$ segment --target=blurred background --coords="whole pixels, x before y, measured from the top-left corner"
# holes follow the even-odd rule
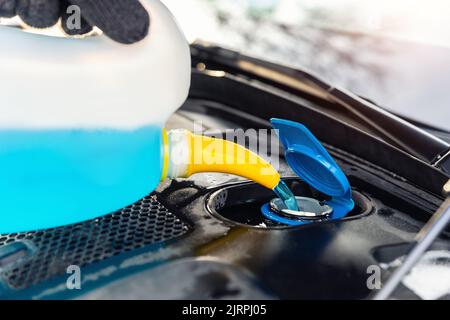
[[[191,42],[197,39],[209,41],[259,58],[308,70],[332,84],[346,88],[398,114],[426,124],[450,131],[450,1],[445,0],[237,0],[161,0],[171,9]]]

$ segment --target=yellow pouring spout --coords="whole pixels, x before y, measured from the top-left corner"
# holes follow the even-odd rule
[[[243,177],[258,183],[270,189],[274,189],[278,184],[280,180],[280,176],[270,163],[265,160],[251,151],[235,143],[225,140],[202,136],[198,135],[190,134],[191,156],[191,162],[189,166],[189,174],[204,172],[218,172],[231,174]]]
[[[164,150],[164,159],[163,180],[166,177],[175,178],[188,177],[196,173],[209,172],[216,172],[232,174],[249,179],[269,189],[273,190],[280,183],[280,175],[270,163],[251,151],[235,143],[225,140],[193,134],[193,133],[186,130],[174,130],[167,133],[163,132]]]

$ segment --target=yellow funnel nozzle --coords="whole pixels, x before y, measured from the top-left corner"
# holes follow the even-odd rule
[[[274,189],[280,181],[280,176],[270,163],[265,160],[251,151],[235,143],[229,141],[198,135],[188,132],[187,134],[190,151],[189,163],[187,169],[187,176],[197,173],[204,172],[216,172],[227,173],[243,177],[253,181],[269,189]]]

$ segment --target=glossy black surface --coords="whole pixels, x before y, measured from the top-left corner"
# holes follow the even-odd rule
[[[246,56],[239,53],[211,45],[197,44],[192,49],[196,54],[194,62],[215,69],[226,70],[229,74],[248,76],[284,89],[302,97],[307,96],[314,100],[319,101],[321,106],[327,106],[346,120],[351,120],[355,126],[410,154],[432,165],[438,164],[439,160],[447,155],[450,150],[450,145],[444,140],[381,108],[368,99],[364,99],[349,91],[337,87],[305,71],[278,65],[251,57]],[[442,165],[443,170],[447,170],[446,166]]]
[[[116,256],[88,264],[83,267],[82,291],[71,291],[66,288],[67,275],[63,273],[36,285],[21,290],[13,289],[4,281],[0,281],[0,297],[12,299],[23,298],[50,299],[73,298],[184,298],[189,299],[212,298],[353,299],[367,299],[371,293],[367,286],[368,267],[379,263],[381,259],[393,258],[403,253],[390,250],[387,256],[384,250],[395,244],[410,242],[443,200],[438,194],[440,185],[447,178],[442,172],[358,130],[351,123],[343,123],[340,118],[321,109],[304,99],[283,96],[281,90],[258,84],[242,78],[222,77],[205,73],[194,77],[191,97],[169,122],[167,127],[193,129],[193,120],[201,120],[205,130],[266,128],[270,116],[281,116],[306,123],[323,142],[349,178],[358,206],[348,219],[291,228],[255,228],[261,221],[257,213],[258,201],[265,201],[271,196],[265,191],[235,176],[219,174],[199,174],[190,178],[163,182],[156,191],[157,201],[189,226],[189,232],[174,240],[130,249]],[[226,208],[227,212],[211,212],[207,205],[214,194],[227,188],[234,191],[234,202]],[[298,186],[297,192],[320,196],[297,179],[287,179]],[[293,178],[294,174],[281,159],[280,172],[283,177]],[[361,145],[359,149],[346,148],[350,142]],[[448,232],[440,240],[448,243]]]

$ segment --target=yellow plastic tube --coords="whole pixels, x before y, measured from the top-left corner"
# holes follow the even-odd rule
[[[187,131],[182,131],[182,137],[185,138],[186,148],[186,152],[180,152],[178,148],[174,155],[169,155],[169,168],[163,170],[169,172],[169,177],[188,177],[196,173],[207,172],[216,172],[232,174],[249,179],[269,189],[273,190],[280,183],[280,175],[270,163],[251,151],[235,143],[225,140],[197,135]],[[170,167],[175,158],[182,158],[185,153],[186,160],[187,164],[175,173],[170,174],[171,169]],[[172,146],[165,148],[170,150]],[[164,141],[171,140],[164,138]],[[163,159],[167,159],[166,155]]]

